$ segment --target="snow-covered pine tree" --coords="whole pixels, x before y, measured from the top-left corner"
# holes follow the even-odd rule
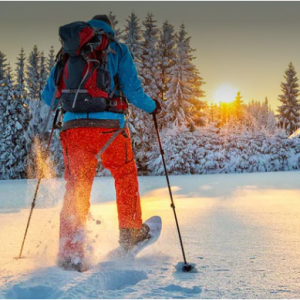
[[[159,52],[160,60],[161,80],[161,84],[160,88],[161,92],[161,99],[166,100],[165,95],[168,89],[167,85],[171,79],[171,67],[175,64],[176,52],[175,48],[176,44],[176,39],[177,39],[176,35],[174,31],[174,26],[172,25],[166,20],[163,24],[159,37]]]
[[[122,40],[127,46],[134,59],[134,60],[138,73],[140,72],[141,64],[141,57],[143,49],[142,46],[142,30],[140,25],[139,24],[139,20],[135,13],[133,11],[130,16],[126,19],[127,24],[125,24],[125,28],[122,33],[120,37]]]
[[[39,80],[40,76],[39,75],[39,64],[40,52],[38,51],[38,47],[35,45],[33,49],[28,58],[28,61],[26,69],[26,86],[28,90],[28,95],[30,99],[35,100],[39,98],[40,83]]]
[[[27,170],[28,178],[34,178],[36,175],[36,165],[34,149],[34,137],[37,135],[38,131],[39,116],[38,111],[39,87],[39,60],[40,54],[36,45],[35,45],[32,51],[29,55],[26,67],[26,74],[25,78],[27,91],[28,89],[27,99],[30,115],[30,120],[29,124],[28,129],[25,135],[26,140],[27,160]]]
[[[265,99],[261,106],[260,112],[259,114],[259,118],[258,120],[261,127],[266,128],[267,124],[267,122],[269,111],[269,102],[267,97],[265,97]]]
[[[299,125],[300,109],[300,104],[297,98],[299,94],[297,73],[291,61],[285,72],[285,76],[284,77],[286,81],[281,83],[281,87],[283,94],[279,96],[279,100],[282,104],[277,108],[279,113],[277,116],[279,123],[280,127],[286,130],[287,134],[291,134],[297,129]]]
[[[0,132],[3,133],[5,129],[5,121],[3,116],[4,116],[6,109],[6,103],[7,99],[5,89],[6,85],[5,78],[6,69],[7,65],[6,60],[7,62],[6,55],[2,52],[0,50],[0,116],[1,114],[0,123]],[[6,138],[2,133],[0,136],[0,145],[4,145]],[[0,167],[0,180],[2,177],[2,171]],[[0,163],[2,160],[0,155],[0,157]]]
[[[287,133],[283,130],[281,130],[276,132],[274,136],[272,136],[271,141],[269,145],[268,154],[269,152],[268,167],[269,171],[285,171],[289,170],[288,163],[288,158],[289,154],[288,147],[288,142],[289,144]]]
[[[115,32],[115,37],[118,41],[120,34],[121,36],[121,31],[118,27],[117,29],[117,25],[119,22],[117,19],[116,14],[115,16],[111,10],[108,15],[108,17],[110,20],[112,24],[114,32]]]
[[[195,131],[193,133],[196,139],[195,163],[196,167],[196,174],[224,173],[225,160],[224,151],[222,148],[220,141],[219,129],[218,129],[213,122],[205,127]]]
[[[5,77],[5,76],[7,65],[6,61],[7,61],[6,55],[2,52],[0,50],[0,83]]]
[[[263,103],[256,101],[252,100],[249,104],[244,105],[245,113],[244,121],[248,120],[245,124],[250,122],[249,118],[252,118],[254,122],[255,121],[258,128],[266,129],[268,125],[268,118],[270,117],[270,121],[269,126],[270,124],[274,124],[272,118],[273,112],[270,113],[271,109],[268,100],[267,96]]]
[[[127,23],[121,37],[123,41],[127,46],[129,50],[133,56],[134,60],[141,82],[144,82],[144,78],[140,75],[142,66],[141,61],[141,57],[143,49],[142,46],[142,30],[139,24],[139,19],[133,11],[130,16],[126,19]],[[140,163],[143,159],[144,155],[142,151],[143,144],[144,126],[145,113],[138,109],[132,105],[129,105],[129,109],[131,113],[129,120],[129,127],[131,132],[131,136],[135,153],[136,153],[137,163],[138,170],[141,171],[143,168]]]
[[[7,98],[6,93],[7,95],[6,88],[6,84],[7,84],[6,80],[7,64],[7,60],[6,55],[2,52],[0,50],[0,116],[1,114],[0,123],[0,132],[3,133],[5,130],[5,121],[4,117],[3,117],[6,111],[7,102]],[[2,134],[0,136],[0,145],[4,144],[6,137]],[[1,171],[1,167],[0,170],[0,179],[2,178]]]
[[[194,58],[192,54],[193,50],[190,46],[190,37],[186,37],[187,33],[185,30],[185,26],[182,24],[179,31],[176,52],[175,64],[171,68],[170,72],[172,75],[172,79],[168,84],[168,90],[166,94],[167,102],[167,111],[168,115],[166,117],[171,124],[175,124],[177,126],[186,125],[192,128],[195,124],[192,118],[193,114],[193,109],[195,109],[195,99],[200,96],[200,92],[197,94],[195,82],[200,79],[194,77],[198,75],[192,61]],[[198,105],[202,104],[199,99]]]
[[[25,61],[26,59],[24,49],[22,48],[18,57],[17,58],[16,78],[16,82],[14,86],[14,97],[12,102],[11,100],[11,110],[10,121],[15,125],[11,127],[11,134],[10,132],[12,138],[11,143],[12,157],[14,158],[12,161],[13,168],[13,172],[10,176],[10,179],[21,179],[26,178],[26,174],[27,152],[26,144],[25,133],[28,129],[29,121],[29,108],[27,102],[25,87]]]
[[[35,44],[33,49],[28,58],[26,77],[27,88],[29,92],[28,96],[28,100],[30,112],[30,121],[28,129],[26,133],[26,141],[28,156],[28,160],[27,164],[29,177],[33,177],[37,176],[36,153],[34,153],[38,150],[34,148],[34,139],[38,138],[37,143],[41,146],[41,150],[45,146],[47,137],[45,134],[42,139],[41,135],[43,132],[45,119],[49,110],[48,106],[43,102],[41,98],[41,94],[45,84],[47,78],[46,61],[43,52],[41,54]]]
[[[142,61],[142,65],[141,74],[144,79],[144,87],[145,91],[151,98],[159,100],[160,99],[161,77],[161,72],[159,68],[159,59],[158,40],[158,36],[159,30],[157,27],[153,14],[148,13],[147,17],[143,23],[144,27],[143,36],[144,40],[142,45],[143,47],[143,52],[141,57]]]
[[[206,109],[207,120],[208,124],[215,124],[215,126],[220,127],[221,121],[221,111],[220,106],[214,103],[213,103],[209,105],[208,105]]]
[[[166,20],[163,24],[162,28],[160,29],[158,41],[159,47],[158,46],[159,63],[159,67],[161,74],[161,78],[159,86],[160,91],[160,95],[162,111],[159,115],[158,120],[160,128],[161,129],[167,126],[168,119],[166,118],[167,114],[167,108],[166,93],[168,90],[168,84],[171,80],[172,76],[171,71],[172,71],[172,67],[175,63],[176,55],[176,46],[177,36],[174,30],[174,26],[172,25]]]
[[[165,157],[168,173],[176,175],[181,174],[195,174],[196,170],[194,153],[197,147],[197,140],[195,134],[192,132],[185,126],[178,127],[174,126],[173,128],[166,128],[161,131],[161,137],[163,149],[164,149]],[[148,162],[148,167],[151,175],[164,175],[164,170],[162,160],[160,155],[159,148],[157,141],[155,141],[152,146],[150,151],[147,152]]]
[[[205,97],[205,93],[202,89],[202,87],[205,83],[203,79],[200,75],[199,71],[193,63],[190,64],[193,66],[193,77],[191,83],[192,83],[193,93],[193,99],[192,97],[191,102],[193,105],[191,111],[191,118],[196,126],[204,126],[207,122],[207,114],[205,113],[207,106],[208,105],[206,101],[201,100],[201,98]],[[191,51],[196,51],[193,49],[191,49]],[[195,57],[192,58],[195,59]]]
[[[255,102],[253,98],[252,101],[249,103],[245,105],[245,108],[249,114],[250,113],[255,119],[258,119],[258,117],[261,105],[260,106],[260,102],[256,101]]]
[[[227,125],[227,123],[229,119],[229,104],[224,102],[220,102],[220,106],[219,104],[220,110],[220,126],[223,127],[226,123]]]
[[[7,69],[7,65],[6,60],[7,62],[6,55],[2,52],[0,50],[0,113],[2,116],[4,112],[4,108],[3,104],[5,92],[4,93],[5,84],[4,84],[6,69]],[[0,129],[2,133],[3,131],[3,123],[0,117]],[[1,143],[1,138],[0,141]]]
[[[46,67],[46,61],[43,51],[41,54],[38,50],[37,46],[34,47],[28,58],[27,70],[26,75],[26,79],[27,87],[29,91],[28,98],[29,96],[29,104],[31,116],[30,126],[31,132],[32,137],[42,132],[45,119],[49,109],[45,103],[41,100],[41,94],[44,88],[48,75]]]
[[[142,44],[141,67],[140,71],[143,78],[144,91],[152,98],[159,100],[160,75],[159,66],[159,60],[157,47],[158,35],[159,30],[156,25],[152,14],[148,14],[143,24],[145,28],[143,32],[143,38],[144,40]],[[155,133],[152,118],[148,114],[141,111],[139,112],[133,109],[132,115],[134,122],[134,130],[136,134],[134,141],[137,165],[140,173],[147,174],[147,159],[146,154],[149,150],[153,141]]]
[[[48,56],[47,61],[47,66],[46,71],[47,69],[47,74],[49,75],[51,71],[55,64],[55,51],[53,46],[51,46]]]
[[[277,120],[275,116],[274,111],[269,108],[269,110],[267,118],[266,129],[269,134],[274,134],[278,127],[277,124]]]
[[[40,84],[39,87],[40,95],[43,90],[47,80],[49,72],[48,73],[48,68],[46,59],[44,55],[44,54],[43,50],[40,55],[40,60],[39,75],[40,79],[39,77]],[[40,98],[41,100],[41,95]]]
[[[233,116],[238,122],[242,122],[244,118],[245,113],[244,111],[244,107],[242,97],[240,92],[237,92],[237,94],[235,100],[233,102],[234,115]]]
[[[3,98],[1,102],[2,110],[3,113],[1,117],[2,125],[0,152],[0,179],[15,179],[15,170],[16,164],[18,160],[18,151],[17,154],[14,150],[16,146],[15,143],[15,139],[14,130],[22,129],[22,125],[17,122],[15,122],[17,118],[15,118],[17,113],[14,110],[13,103],[14,99],[14,93],[12,77],[12,72],[9,64],[5,74],[5,77],[2,82],[3,92]]]

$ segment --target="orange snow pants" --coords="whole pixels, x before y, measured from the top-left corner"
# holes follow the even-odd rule
[[[62,210],[60,216],[60,251],[59,255],[63,257],[75,254],[81,257],[84,255],[82,247],[84,239],[85,225],[90,206],[90,195],[98,161],[95,157],[113,134],[116,129],[99,128],[88,128],[83,127],[70,129],[61,132],[61,142],[64,156],[66,188]],[[103,153],[101,157],[102,164],[105,168],[109,169],[115,181],[116,197],[119,224],[119,228],[140,228],[142,224],[140,200],[136,165],[132,148],[130,134],[128,129],[126,129],[126,134],[120,133]]]

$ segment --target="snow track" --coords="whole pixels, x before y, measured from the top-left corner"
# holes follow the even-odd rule
[[[182,256],[170,201],[164,177],[139,177],[142,198],[143,214],[144,220],[154,215],[161,215],[163,222],[163,229],[161,237],[156,243],[142,251],[135,260],[121,261],[106,261],[106,254],[118,245],[118,227],[112,178],[96,178],[91,201],[91,212],[88,223],[88,232],[89,248],[87,252],[92,266],[90,270],[84,273],[64,271],[56,267],[55,261],[58,245],[59,214],[63,192],[63,180],[52,180],[43,182],[24,249],[24,259],[18,260],[13,259],[19,252],[29,212],[28,206],[35,186],[33,181],[0,181],[0,298],[130,298],[291,298],[300,298],[300,262],[299,258],[300,238],[300,172],[284,172],[280,173],[266,173],[190,176],[170,176],[180,226],[188,262],[196,264],[196,270],[192,273],[183,273],[179,271]]]

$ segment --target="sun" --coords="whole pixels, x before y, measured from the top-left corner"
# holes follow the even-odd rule
[[[218,103],[224,102],[227,103],[234,101],[238,91],[234,88],[229,85],[222,85],[215,91],[214,96],[214,101]]]

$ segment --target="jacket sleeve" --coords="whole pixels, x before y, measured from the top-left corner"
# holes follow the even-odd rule
[[[138,77],[138,75],[133,59],[126,45],[120,44],[122,47],[123,53],[121,54],[121,58],[119,62],[118,75],[119,83],[121,89],[128,101],[137,107],[147,112],[147,113],[151,113],[155,110],[156,106],[155,102],[144,92],[141,82]]]
[[[51,104],[51,102],[53,98],[55,90],[56,89],[55,86],[54,78],[55,66],[54,66],[51,71],[51,72],[49,76],[46,84],[43,91],[42,92],[42,99],[49,107]]]

